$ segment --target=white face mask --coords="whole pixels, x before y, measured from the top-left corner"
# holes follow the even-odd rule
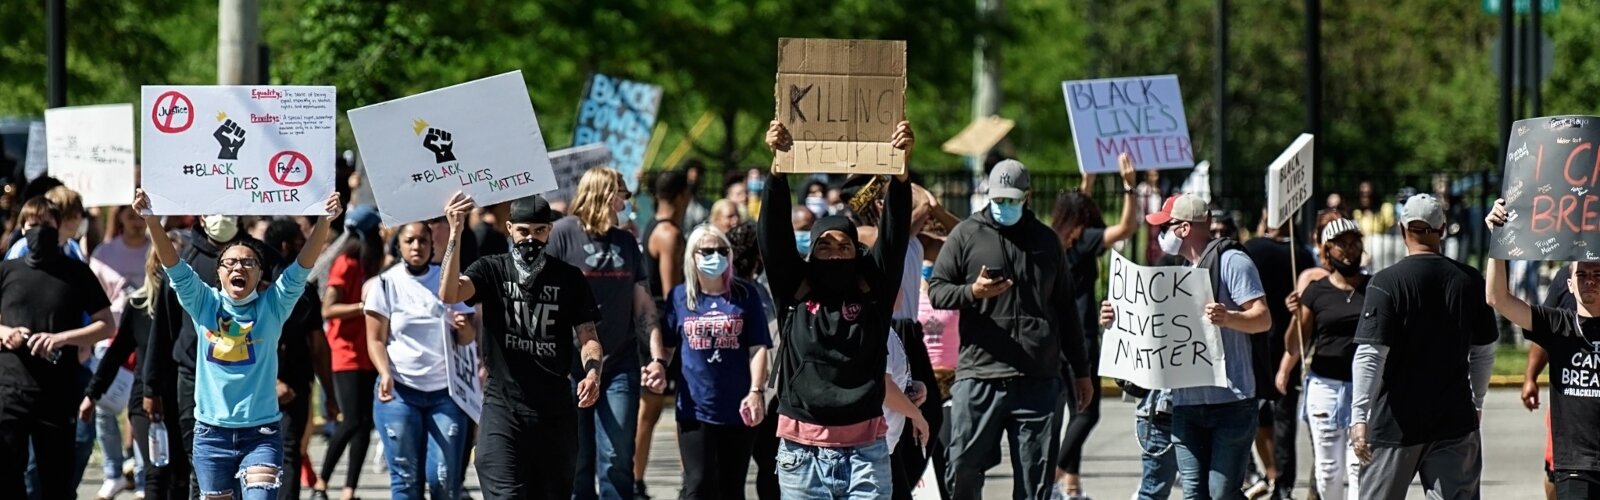
[[[1174,234],[1172,228],[1160,233],[1158,237],[1158,242],[1164,254],[1176,256],[1180,254],[1183,241],[1181,238]]]

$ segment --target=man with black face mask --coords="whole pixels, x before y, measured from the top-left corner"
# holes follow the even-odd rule
[[[792,203],[787,177],[775,170],[763,195],[757,242],[768,271],[770,289],[780,317],[779,391],[777,432],[780,439],[777,457],[780,488],[785,498],[830,498],[838,491],[848,491],[855,497],[889,498],[892,479],[884,405],[914,407],[902,392],[886,391],[889,330],[892,310],[899,293],[904,258],[910,236],[911,192],[904,173],[889,182],[879,238],[870,252],[861,247],[854,224],[841,216],[821,217],[811,228],[812,246],[808,261],[798,253],[792,226],[787,223]],[[780,121],[772,121],[765,141],[775,154],[791,149],[794,141]],[[914,140],[909,122],[900,122],[889,142],[909,157]],[[918,428],[917,442],[926,443],[925,428]]]
[[[569,499],[573,490],[577,450],[577,408],[591,408],[598,398],[602,351],[595,324],[601,319],[589,284],[580,270],[558,259],[545,257],[543,250],[556,217],[545,200],[537,195],[513,201],[505,225],[514,242],[510,253],[482,257],[462,274],[457,252],[460,229],[474,202],[459,192],[447,204],[445,213],[452,227],[450,242],[446,246],[438,294],[444,303],[483,304],[482,351],[488,375],[480,421],[477,467],[485,498],[530,498]],[[570,377],[574,336],[579,346],[584,377],[576,386],[576,402]]]
[[[67,257],[61,250],[56,223],[61,219],[60,211],[43,198],[34,198],[23,205],[20,216],[25,237],[33,250],[27,257],[0,263],[0,498],[26,498],[23,477],[31,445],[39,474],[38,493],[46,500],[75,498],[72,478],[76,407],[82,392],[78,380],[78,352],[111,335],[113,319],[107,297],[87,264]]]

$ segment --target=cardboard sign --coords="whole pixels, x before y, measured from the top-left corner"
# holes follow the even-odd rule
[[[483,401],[483,389],[480,384],[476,341],[463,346],[456,345],[453,335],[442,335],[441,337],[446,355],[446,365],[449,370],[449,394],[459,407],[476,422],[480,421]]]
[[[1600,194],[1596,188],[1600,176],[1600,116],[1557,116],[1520,120],[1514,123],[1504,166],[1502,198],[1506,199],[1509,222],[1492,236],[1490,253],[1496,259],[1544,261],[1600,260]]]
[[[956,136],[945,142],[942,146],[943,152],[964,156],[981,156],[986,154],[999,143],[1014,126],[1014,121],[996,116],[991,116],[975,120],[971,123]]]
[[[1117,157],[1122,153],[1129,153],[1140,170],[1192,168],[1195,163],[1181,94],[1176,75],[1155,76],[1062,82],[1081,173],[1113,173],[1118,171]]]
[[[1107,297],[1115,309],[1115,322],[1105,330],[1100,359],[1102,375],[1128,381],[1145,388],[1162,389],[1227,385],[1226,364],[1219,328],[1205,320],[1204,306],[1213,300],[1209,272],[1204,269],[1188,267],[1148,267],[1136,265],[1114,251],[1111,258]]]
[[[789,151],[777,153],[775,172],[890,174],[901,174],[905,168],[904,152],[892,147],[889,141],[897,125],[904,118],[906,77],[906,44],[902,41],[810,39],[780,38],[778,44],[778,75],[775,89],[778,119],[786,126],[795,142]]]
[[[27,151],[24,166],[24,173],[26,180],[31,181],[45,174],[48,168],[46,123],[36,121],[29,124]]]
[[[549,156],[557,186],[555,190],[545,193],[546,200],[555,201],[559,200],[570,202],[574,199],[577,186],[584,173],[592,168],[611,165],[614,160],[611,149],[606,144],[591,144],[552,151]]]
[[[479,206],[487,206],[549,191],[557,187],[543,138],[520,70],[348,111],[349,120],[366,165],[366,182],[370,182],[385,225],[392,226],[440,217],[449,198],[458,190],[472,197]]]
[[[141,96],[141,180],[156,215],[326,215],[324,202],[334,190],[336,92],[332,86],[142,86]]]
[[[1268,226],[1272,228],[1280,227],[1297,213],[1311,196],[1313,176],[1313,161],[1314,137],[1309,134],[1302,134],[1269,166],[1268,177]]]
[[[115,206],[129,204],[133,198],[135,186],[134,151],[134,104],[118,104],[47,109],[45,113],[50,174],[81,196],[83,205],[87,207]]]
[[[610,149],[611,167],[621,172],[630,190],[638,191],[638,174],[643,165],[664,90],[658,86],[615,78],[596,73],[589,81],[580,107],[573,146],[602,143]]]

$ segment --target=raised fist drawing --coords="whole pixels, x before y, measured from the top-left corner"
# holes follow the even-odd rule
[[[429,128],[422,145],[427,149],[435,154],[436,158],[436,163],[443,163],[457,160],[452,152],[453,144],[452,135],[448,132],[434,128]]]
[[[213,134],[221,148],[217,159],[236,160],[245,139],[245,130],[231,119],[224,122]]]

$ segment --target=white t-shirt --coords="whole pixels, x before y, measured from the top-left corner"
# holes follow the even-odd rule
[[[364,289],[365,310],[388,318],[390,332],[387,348],[392,376],[396,383],[421,391],[430,392],[448,389],[449,377],[445,351],[446,342],[453,342],[453,334],[447,310],[472,315],[473,309],[459,302],[446,308],[436,294],[440,284],[440,267],[433,264],[423,276],[412,276],[402,263],[380,274],[378,278],[367,282]]]
[[[891,377],[895,384],[903,391],[912,383],[908,360],[899,334],[891,328],[888,340],[888,360],[886,372]],[[906,425],[906,417],[890,409],[888,405],[884,405],[883,409],[888,426],[886,438],[890,450],[894,450],[901,436]]]
[[[924,249],[918,238],[912,234],[903,263],[904,267],[901,282],[900,291],[892,315],[892,319],[917,319],[920,306],[920,292],[921,274]]]

